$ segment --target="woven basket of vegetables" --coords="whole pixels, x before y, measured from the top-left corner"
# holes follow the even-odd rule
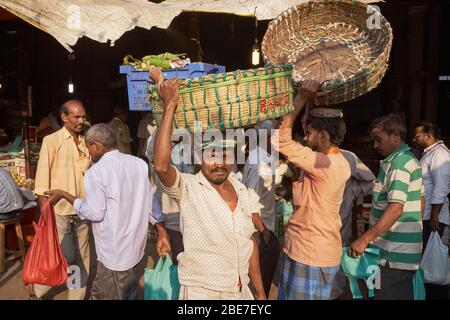
[[[200,129],[203,131],[210,128],[220,129],[246,127],[260,121],[279,117],[291,111],[293,106],[292,65],[284,65],[246,70],[241,70],[225,73],[215,74],[183,80],[179,90],[179,102],[173,121],[175,129],[183,128],[193,131]],[[149,100],[153,107],[153,113],[158,125],[162,122],[163,104],[153,93],[149,93]]]
[[[344,102],[362,95],[378,86],[387,69],[393,36],[390,24],[379,12],[363,3],[355,0],[314,0],[307,3],[301,4],[291,8],[282,13],[270,23],[262,43],[262,50],[265,61],[274,64],[281,64],[290,63],[294,65],[293,78],[297,84],[309,79],[321,82],[324,94],[317,98],[318,104],[329,105]]]

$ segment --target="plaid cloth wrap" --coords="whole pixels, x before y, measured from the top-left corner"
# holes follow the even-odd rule
[[[334,279],[339,269],[339,265],[334,267],[316,267],[306,265],[296,262],[283,252],[281,259],[279,284],[278,293],[278,300],[330,300],[333,286]]]

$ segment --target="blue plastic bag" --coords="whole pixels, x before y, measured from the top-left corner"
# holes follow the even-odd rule
[[[343,247],[342,252],[341,262],[341,266],[343,270],[349,281],[350,288],[354,299],[363,299],[358,283],[358,279],[362,279],[367,281],[368,278],[373,275],[373,271],[380,270],[378,269],[379,261],[379,248],[367,248],[364,253],[364,255],[356,258],[350,257],[348,254],[348,247]],[[369,297],[374,297],[374,289],[370,288],[368,292]]]
[[[177,266],[174,265],[169,255],[165,255],[160,257],[155,268],[155,269],[146,268],[144,274],[144,300],[178,300],[180,287],[178,276]]]

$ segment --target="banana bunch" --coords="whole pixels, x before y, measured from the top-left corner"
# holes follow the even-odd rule
[[[168,52],[157,55],[148,55],[141,58],[143,59],[137,59],[129,55],[125,56],[123,62],[124,65],[131,65],[137,70],[149,70],[151,66],[160,67],[164,69],[168,69],[172,68],[171,65],[172,62],[180,60],[185,59],[186,54],[173,54]]]
[[[11,171],[12,176],[16,184],[20,187],[22,187],[29,190],[33,190],[34,188],[34,181],[31,179],[25,179],[25,177],[21,176],[14,171]]]
[[[12,171],[11,172],[13,179],[18,186],[24,186],[25,182],[25,178],[16,173],[17,172]]]

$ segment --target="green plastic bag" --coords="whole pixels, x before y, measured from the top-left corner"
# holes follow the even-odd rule
[[[358,283],[358,279],[362,279],[366,281],[369,277],[373,275],[373,270],[379,270],[377,268],[379,264],[379,256],[380,250],[377,248],[367,248],[364,253],[364,255],[356,258],[350,257],[348,254],[348,247],[343,247],[342,251],[341,262],[341,266],[349,281],[350,288],[354,299],[363,299]],[[369,288],[368,293],[369,297],[374,297],[374,289]]]
[[[424,284],[424,270],[420,269],[416,271],[415,276],[413,279],[413,286],[414,300],[425,300],[426,298],[426,294]]]
[[[292,215],[293,211],[293,207],[291,202],[289,202],[282,198],[281,198],[277,200],[276,199],[275,206],[276,216],[275,235],[279,238],[281,238],[283,234],[284,227],[287,225],[289,220]]]
[[[146,267],[144,275],[144,300],[178,300],[180,287],[178,276],[177,266],[174,265],[169,255],[165,255],[160,257],[154,270]]]

